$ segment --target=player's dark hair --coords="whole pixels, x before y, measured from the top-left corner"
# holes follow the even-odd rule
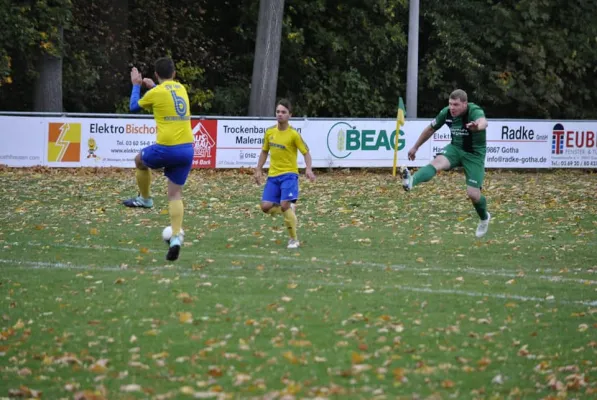
[[[291,102],[287,99],[281,99],[277,102],[276,106],[281,105],[288,109],[290,115],[291,113],[292,115],[292,107]]]
[[[460,89],[456,89],[450,94],[449,98],[453,100],[459,100],[462,102],[467,102],[467,94],[464,90]]]
[[[168,79],[173,78],[175,71],[175,67],[174,63],[172,59],[168,57],[163,57],[158,59],[155,63],[155,71],[160,79]]]

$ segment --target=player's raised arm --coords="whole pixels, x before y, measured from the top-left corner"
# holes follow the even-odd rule
[[[133,86],[132,89],[130,100],[129,108],[131,112],[137,112],[141,110],[141,108],[138,103],[141,96],[140,91],[141,93],[141,87],[143,82],[143,78],[141,74],[136,67],[133,67],[130,72],[131,82]]]
[[[155,82],[151,79],[149,78],[143,78],[142,82],[145,87],[150,90],[156,86]]]
[[[153,102],[150,93],[152,92],[148,92],[141,99],[141,87],[144,86],[150,90],[157,86],[152,79],[148,78],[143,78],[141,74],[136,68],[132,68],[131,73],[131,81],[133,85],[130,101],[129,108],[131,112],[137,112],[144,108],[151,109]]]

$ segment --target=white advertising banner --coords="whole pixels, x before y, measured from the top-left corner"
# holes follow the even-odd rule
[[[134,157],[143,148],[156,142],[156,129],[155,122],[150,119],[96,119],[90,120],[80,119],[82,148],[81,149],[81,165],[104,167],[110,166],[121,167],[134,167]],[[68,123],[68,120],[63,120],[62,123]]]
[[[393,162],[393,151],[395,140],[395,122],[368,120],[354,121],[310,120],[291,120],[291,125],[300,133],[308,146],[313,160],[313,166],[317,168],[328,167],[391,167]],[[218,120],[217,139],[217,168],[255,167],[263,142],[265,130],[275,124],[275,120]],[[399,159],[405,162],[407,149],[405,145],[410,139],[413,144],[417,137],[416,128],[425,126],[425,122],[408,122],[401,130],[399,137]],[[424,165],[430,161],[429,143],[419,151],[416,163],[411,162],[407,165]],[[299,166],[304,166],[303,158],[299,155]]]
[[[396,121],[362,120],[331,121],[321,120],[309,120],[305,126],[303,135],[310,148],[315,166],[320,167],[392,167],[397,135],[398,137],[398,157],[400,165],[414,166],[427,164],[431,159],[431,142],[427,143],[419,149],[415,161],[407,161],[407,152],[412,146],[427,123],[423,121],[411,121],[404,124],[396,136]]]
[[[0,126],[2,127],[0,133],[0,164],[17,167],[40,165],[45,164],[45,155],[47,142],[41,134],[44,122],[40,119],[36,118],[8,117],[0,117]]]
[[[156,142],[156,127],[152,118],[111,118],[0,116],[0,164],[18,167],[41,165],[55,167],[115,167],[134,168],[134,156],[144,147]],[[490,120],[487,135],[486,168],[597,168],[597,121]],[[314,167],[392,167],[396,137],[395,121],[367,119],[295,119],[290,124],[300,132],[310,149]],[[194,136],[195,168],[226,168],[255,167],[261,151],[265,130],[275,124],[275,120],[245,119],[193,119],[191,123]],[[407,153],[430,120],[407,121],[398,134],[398,165],[424,166],[451,141],[449,129],[444,126],[418,150],[415,161],[407,160]],[[303,158],[299,154],[299,166],[304,166]]]
[[[24,166],[41,165],[55,167],[79,167],[83,166],[104,167],[110,166],[127,167],[134,167],[134,157],[142,147],[155,142],[155,125],[152,119],[107,119],[28,117],[0,117],[0,122],[4,127],[1,136],[0,156],[10,155],[9,159],[4,158],[0,161],[10,166]],[[12,156],[19,156],[19,160],[14,160]]]
[[[566,121],[562,122],[551,123],[551,154],[551,166],[555,168],[597,168],[597,122],[587,122]]]
[[[547,122],[532,122],[491,120],[488,125],[486,137],[487,142],[486,163],[486,168],[547,168],[551,167],[549,134],[547,130],[551,124]],[[437,154],[443,147],[450,143],[450,131],[445,125],[434,134],[432,153]]]
[[[550,162],[550,146],[548,130],[550,124],[545,122],[496,121],[491,123],[487,130],[487,143],[486,166],[490,168],[546,168],[551,167]]]
[[[255,167],[257,163],[261,150],[266,129],[276,124],[276,120],[218,120],[217,127],[217,141],[216,164],[216,168],[226,168]],[[304,128],[305,124],[304,120],[291,121],[291,126],[304,136],[305,136]],[[303,159],[299,156],[299,166],[304,166]]]

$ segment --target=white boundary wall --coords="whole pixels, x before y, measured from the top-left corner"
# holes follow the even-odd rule
[[[18,167],[40,165],[52,167],[134,167],[133,158],[139,150],[155,141],[155,124],[151,117],[123,116],[20,116],[0,115],[0,164]],[[487,150],[486,167],[491,168],[597,168],[597,121],[494,120],[490,120],[487,132]],[[391,167],[393,160],[393,146],[395,135],[395,121],[387,119],[293,119],[290,124],[299,130],[310,149],[315,167]],[[255,167],[259,155],[265,129],[275,124],[274,119],[263,119],[210,117],[191,119],[195,138],[195,168],[224,168]],[[408,120],[400,130],[398,159],[400,165],[421,166],[427,164],[439,150],[449,143],[449,130],[445,126],[417,152],[417,160],[407,161],[407,152],[430,121],[424,120]],[[305,166],[299,155],[299,165]]]

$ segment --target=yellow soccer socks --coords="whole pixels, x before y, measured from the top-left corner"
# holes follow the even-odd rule
[[[140,169],[136,169],[136,178],[140,193],[140,195],[145,199],[150,199],[151,171],[148,169],[142,170]]]
[[[273,216],[274,215],[282,214],[282,211],[281,206],[277,205],[269,209],[270,210],[266,213]]]
[[[182,227],[183,216],[184,212],[183,201],[181,200],[170,200],[169,203],[169,213],[171,222],[172,230],[172,235],[174,236],[179,234]]]
[[[288,230],[290,238],[296,240],[297,238],[297,218],[292,207],[282,213],[284,214],[284,222]]]

